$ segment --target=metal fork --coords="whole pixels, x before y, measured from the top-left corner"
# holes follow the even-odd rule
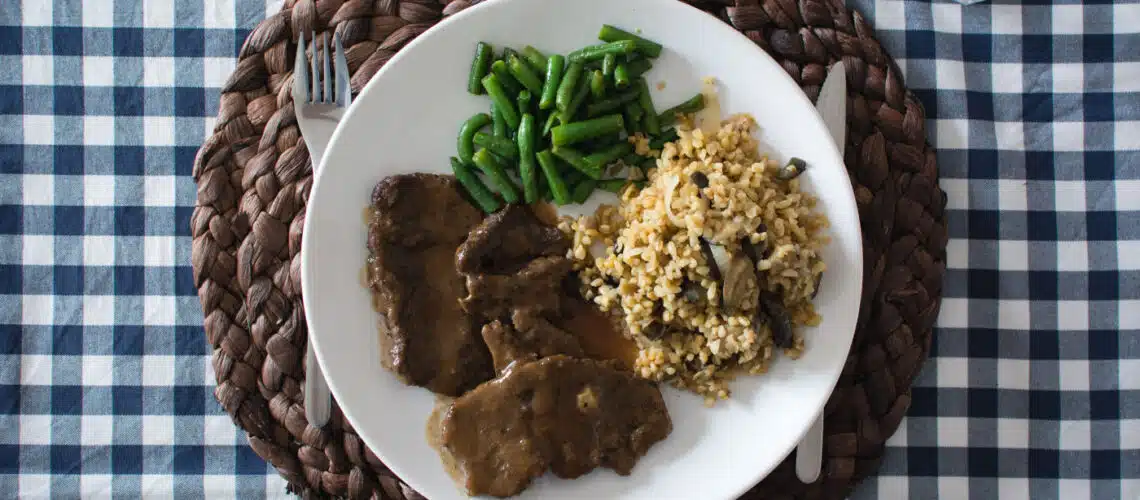
[[[329,141],[345,111],[351,103],[351,90],[346,57],[339,35],[334,36],[335,50],[335,71],[330,67],[329,36],[327,32],[323,34],[323,43],[318,47],[315,33],[310,35],[311,64],[306,60],[305,39],[303,32],[299,37],[293,77],[292,95],[297,122],[311,158],[314,171],[319,167]],[[321,428],[329,421],[331,410],[331,397],[329,389],[310,341],[307,343],[304,400],[306,417],[310,425]]]

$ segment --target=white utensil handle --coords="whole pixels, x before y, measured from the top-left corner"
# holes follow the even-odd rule
[[[817,480],[820,475],[822,464],[823,430],[823,414],[817,417],[797,447],[796,455],[795,470],[798,478],[805,484],[809,484]]]
[[[306,365],[304,394],[305,414],[309,424],[319,428],[324,426],[329,421],[331,410],[331,395],[312,346],[308,344],[306,355]]]

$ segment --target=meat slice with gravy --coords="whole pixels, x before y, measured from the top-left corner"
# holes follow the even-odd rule
[[[613,363],[557,355],[514,365],[499,377],[457,398],[444,412],[435,431],[441,455],[448,470],[467,494],[505,497],[517,494],[548,469],[561,478],[572,479],[585,474],[597,467],[607,467],[622,475],[628,475],[638,460],[656,443],[668,436],[673,428],[662,397],[655,384],[615,368]]]
[[[368,235],[370,283],[375,293],[377,306],[384,319],[380,336],[383,365],[406,383],[425,387],[439,394],[458,396],[494,375],[490,355],[480,335],[479,321],[460,306],[459,299],[467,295],[464,277],[457,272],[454,265],[456,250],[466,239],[470,231],[482,221],[482,213],[465,199],[454,177],[428,174],[410,174],[387,177],[375,187],[372,197],[373,213]]]

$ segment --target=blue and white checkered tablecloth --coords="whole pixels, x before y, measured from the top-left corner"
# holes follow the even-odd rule
[[[945,296],[932,357],[918,381],[910,414],[890,443],[879,476],[861,486],[854,498],[1140,499],[1140,3],[999,1],[967,6],[942,1],[852,0],[874,26],[925,107],[949,203],[950,241]],[[190,265],[189,220],[197,191],[190,175],[195,151],[212,127],[221,85],[234,67],[236,52],[250,28],[281,4],[274,0],[7,0],[0,2],[0,497],[256,497],[285,495],[283,481],[255,455],[212,396],[212,377]]]

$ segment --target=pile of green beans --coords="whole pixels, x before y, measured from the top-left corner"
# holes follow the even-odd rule
[[[672,126],[678,115],[691,114],[705,107],[701,93],[661,113],[656,112],[645,75],[664,48],[660,44],[606,24],[597,35],[602,42],[567,53],[547,55],[529,44],[520,51],[505,47],[498,54],[488,42],[477,43],[466,88],[473,95],[488,95],[491,101],[490,111],[469,117],[460,127],[456,156],[450,159],[454,174],[480,208],[490,214],[508,203],[551,201],[559,205],[585,202],[597,188],[620,194],[628,186],[642,184],[631,177],[606,177],[614,164],[645,170],[653,165],[652,158],[636,155],[628,137],[642,133],[655,150],[678,137]],[[635,178],[645,178],[645,171]]]

